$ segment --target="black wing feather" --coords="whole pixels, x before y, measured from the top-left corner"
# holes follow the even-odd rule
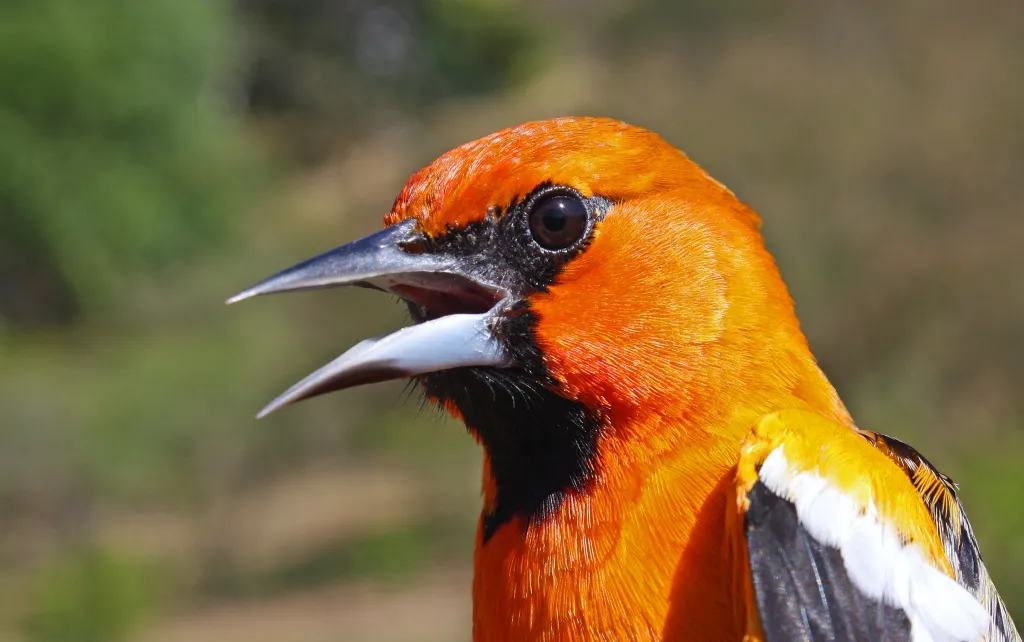
[[[758,608],[767,642],[910,642],[910,622],[903,610],[866,596],[851,583],[839,551],[815,540],[801,524],[792,503],[774,494],[759,480],[748,493],[749,506],[744,520],[752,578]]]

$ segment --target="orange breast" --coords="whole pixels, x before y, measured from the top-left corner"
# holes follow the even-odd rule
[[[734,589],[732,561],[725,536],[725,512],[734,477],[730,449],[697,444],[669,455],[638,460],[624,447],[619,450],[613,438],[605,440],[602,451],[606,468],[589,493],[569,496],[547,520],[527,526],[517,519],[503,526],[485,545],[478,541],[474,587],[474,638],[477,642],[629,640],[740,640],[745,623],[742,594]]]

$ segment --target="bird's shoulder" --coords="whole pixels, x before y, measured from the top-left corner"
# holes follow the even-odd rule
[[[980,640],[1016,642],[1020,639],[987,575],[972,531],[956,495],[956,486],[910,446],[884,435],[862,431],[804,410],[786,410],[762,417],[741,448],[736,477],[737,524],[749,594],[748,611],[756,612],[754,639],[775,640]]]

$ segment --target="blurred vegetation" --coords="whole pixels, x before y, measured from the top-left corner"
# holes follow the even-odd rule
[[[0,90],[0,207],[5,215],[0,221],[0,316],[16,325],[73,321],[82,307],[113,304],[119,289],[134,276],[168,270],[224,239],[248,173],[242,171],[244,139],[227,112],[227,98],[215,84],[230,53],[226,7],[199,0],[158,0],[142,4],[123,0],[41,0],[16,0],[0,6],[0,75],[5,79]]]
[[[478,504],[479,454],[464,432],[396,383],[339,393],[255,423],[250,415],[284,386],[358,340],[403,323],[402,308],[370,292],[318,293],[224,309],[222,299],[276,268],[374,229],[408,174],[452,146],[522,120],[577,113],[614,116],[654,129],[682,148],[758,210],[813,347],[861,425],[907,439],[958,481],[996,582],[1018,620],[1024,613],[1024,471],[1024,290],[1021,286],[1024,184],[1024,5],[993,0],[970,4],[930,0],[769,8],[748,2],[405,0],[6,0],[0,8],[0,406],[0,639],[46,642],[360,639],[468,639],[468,569]]]
[[[39,571],[31,602],[32,608],[26,616],[25,627],[28,638],[46,642],[62,642],[66,640],[76,640],[80,642],[100,642],[121,637],[147,612],[152,608],[156,598],[154,587],[158,586],[155,570],[143,564],[120,558],[108,552],[91,549],[68,554],[62,559],[53,560]]]

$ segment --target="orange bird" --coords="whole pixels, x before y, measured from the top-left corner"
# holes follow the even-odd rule
[[[477,642],[694,640],[699,641],[1021,641],[990,579],[952,483],[912,448],[890,437],[857,428],[808,348],[779,272],[763,244],[759,216],[679,151],[651,132],[608,119],[564,118],[520,125],[456,148],[412,176],[385,218],[384,230],[294,266],[232,298],[343,285],[369,286],[406,300],[415,324],[386,336],[364,341],[285,392],[260,413],[333,390],[395,378],[415,378],[430,399],[461,419],[484,449],[483,501],[475,552],[473,635]]]

